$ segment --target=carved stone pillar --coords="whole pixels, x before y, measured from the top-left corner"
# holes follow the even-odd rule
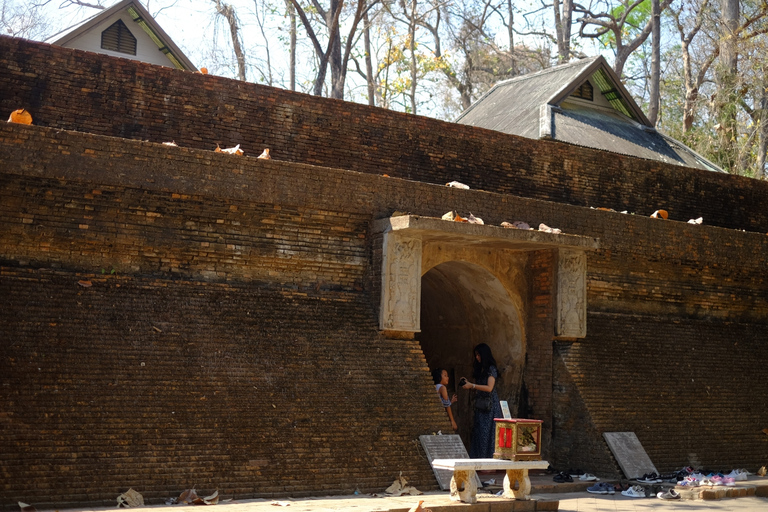
[[[566,338],[582,338],[586,336],[586,320],[587,302],[586,279],[586,252],[577,250],[560,249],[558,265],[557,308],[557,318],[555,328],[555,336]]]
[[[421,238],[417,236],[403,236],[391,231],[385,233],[383,239],[381,304],[379,321],[381,330],[385,331],[420,332],[421,269],[422,255],[422,245]]]

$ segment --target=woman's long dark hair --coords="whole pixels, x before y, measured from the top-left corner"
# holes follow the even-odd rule
[[[443,368],[438,367],[433,370],[432,371],[432,375],[434,383],[434,384],[438,384],[441,382],[442,378],[442,374]]]
[[[482,343],[475,346],[473,354],[476,353],[480,355],[480,359],[479,363],[475,357],[474,362],[474,378],[476,380],[486,375],[488,375],[490,366],[496,366],[496,362],[492,354],[490,347],[486,343]]]

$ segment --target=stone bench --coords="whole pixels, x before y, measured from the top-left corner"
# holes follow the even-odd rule
[[[434,459],[431,464],[434,468],[454,471],[451,481],[451,500],[469,503],[477,503],[477,485],[475,477],[475,471],[488,470],[506,470],[503,486],[503,497],[510,499],[526,500],[530,492],[530,481],[527,470],[534,469],[547,469],[550,464],[546,461],[516,461],[497,459]]]

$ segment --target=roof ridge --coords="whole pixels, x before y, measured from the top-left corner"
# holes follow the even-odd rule
[[[536,78],[542,75],[553,72],[562,70],[569,67],[588,66],[601,57],[601,55],[579,59],[540,70],[535,72],[517,76],[497,83],[495,86],[500,86],[512,82],[526,80],[524,79]]]

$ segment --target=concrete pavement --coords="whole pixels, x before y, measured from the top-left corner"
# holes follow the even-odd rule
[[[479,503],[471,505],[452,502],[447,491],[427,492],[420,496],[382,497],[369,495],[320,497],[296,499],[267,499],[239,500],[217,504],[212,512],[275,512],[280,509],[289,512],[406,512],[420,501],[433,512],[533,512],[541,510],[558,510],[562,512],[651,512],[655,511],[696,512],[714,511],[753,512],[768,512],[768,478],[752,477],[749,481],[741,483],[757,489],[756,495],[736,498],[724,498],[717,500],[693,500],[685,499],[670,501],[653,498],[629,498],[617,493],[613,495],[601,495],[589,494],[584,490],[589,483],[553,484],[550,475],[537,475],[532,478],[533,492],[529,501],[506,500],[485,492],[478,493]],[[201,512],[197,506],[154,505],[131,510],[158,512],[160,508],[170,512]],[[105,512],[115,507],[70,508],[66,512]]]

